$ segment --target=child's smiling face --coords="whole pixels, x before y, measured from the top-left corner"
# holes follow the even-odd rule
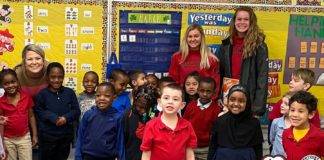
[[[246,109],[246,105],[247,99],[244,93],[239,91],[236,91],[232,93],[228,99],[228,108],[231,113],[237,115],[244,111]]]
[[[64,72],[61,68],[57,67],[53,67],[50,71],[48,75],[48,79],[51,91],[55,92],[59,91],[59,90],[63,83],[64,77]]]
[[[300,129],[305,129],[309,127],[309,120],[313,118],[315,114],[315,112],[309,113],[308,108],[307,110],[306,104],[299,103],[296,101],[292,103],[291,104],[289,110],[289,116],[292,127],[293,126]]]
[[[97,107],[101,110],[105,110],[110,108],[116,96],[115,95],[112,88],[109,86],[99,86],[97,89],[95,96],[95,100]]]
[[[84,76],[83,81],[83,85],[85,89],[85,92],[90,94],[94,92],[96,88],[96,87],[98,84],[98,78],[95,74],[89,73],[88,73]]]

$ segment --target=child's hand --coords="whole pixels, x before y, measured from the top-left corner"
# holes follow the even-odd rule
[[[8,119],[8,117],[2,116],[0,116],[0,125],[2,125],[6,124],[6,123]]]
[[[0,159],[3,160],[4,160],[8,157],[6,157],[6,153],[4,153],[0,155]]]
[[[6,160],[7,158],[8,152],[7,148],[3,143],[3,147],[4,151],[0,156],[0,159],[2,160]]]
[[[61,126],[65,124],[66,122],[66,118],[62,116],[63,117],[58,117],[57,121],[56,122],[56,126]]]
[[[38,143],[38,136],[36,135],[37,136],[33,135],[32,138],[32,147],[35,147]]]
[[[4,69],[8,69],[9,67],[7,66],[9,65],[4,62],[0,62],[0,66],[1,70]]]

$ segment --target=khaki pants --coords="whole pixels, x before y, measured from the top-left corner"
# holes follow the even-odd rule
[[[30,133],[27,133],[27,134],[21,137],[12,138],[8,138],[4,137],[4,143],[6,147],[8,152],[8,156],[7,160],[18,160],[16,159],[23,160],[32,160],[32,145],[31,140]]]
[[[198,160],[207,160],[208,153],[209,147],[201,147],[203,148],[198,148],[194,149],[195,159]]]

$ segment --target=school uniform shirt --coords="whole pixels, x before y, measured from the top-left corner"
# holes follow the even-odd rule
[[[151,151],[151,160],[164,160],[168,159],[177,160],[186,160],[186,148],[197,148],[197,139],[194,131],[190,123],[186,120],[182,118],[178,115],[178,121],[175,129],[173,130],[168,127],[162,122],[161,117],[162,113],[160,113],[158,117],[148,122],[145,127],[144,135],[141,146],[141,151]]]
[[[128,92],[124,92],[118,96],[116,100],[112,103],[112,107],[114,108],[121,114],[127,109],[131,107],[131,103],[129,98],[129,94]]]
[[[82,160],[83,156],[85,155],[98,158],[113,158],[117,157],[121,160],[125,160],[123,130],[121,124],[121,116],[115,108],[110,108],[106,110],[101,110],[97,108],[99,107],[94,106],[89,110],[85,113],[81,121],[78,132],[78,136],[75,154],[75,160]]]
[[[0,113],[4,114],[2,115],[9,118],[6,125],[4,125],[4,137],[11,138],[19,137],[23,136],[27,133],[29,132],[28,121],[29,123],[29,109],[33,107],[34,107],[34,103],[32,99],[29,95],[22,91],[20,91],[20,98],[16,106],[10,103],[6,96],[1,97],[0,100]]]
[[[79,119],[80,113],[79,105],[75,94],[73,90],[69,88],[62,86],[58,92],[54,92],[50,91],[49,87],[45,88],[46,89],[41,90],[37,98],[36,105],[36,115],[37,115],[40,134],[46,134],[56,136],[69,134],[73,134],[73,129],[72,122]],[[66,124],[60,126],[56,126],[56,122],[59,116],[64,116],[66,119]]]
[[[270,131],[270,141],[273,147],[271,153],[272,156],[281,155],[285,157],[286,157],[286,154],[283,148],[282,141],[282,137],[283,131],[290,127],[285,126],[285,122],[284,115],[283,117],[277,118],[273,120]]]
[[[317,156],[319,158],[324,156],[324,132],[322,131],[318,128],[311,124],[308,132],[303,138],[298,141],[295,140],[293,133],[293,126],[288,129],[284,130],[282,139],[283,145],[283,147],[287,155],[287,160],[300,160],[307,157]]]
[[[219,113],[220,113],[220,107],[213,101],[210,102],[204,105],[200,103],[199,99],[194,101],[193,101],[188,105],[185,113],[183,118],[189,121],[192,125],[198,140],[198,147],[208,147],[210,142],[210,131],[212,127],[213,124],[217,118]]]

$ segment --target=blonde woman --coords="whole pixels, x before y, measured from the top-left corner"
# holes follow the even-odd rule
[[[241,85],[246,85],[249,90],[252,103],[252,111],[255,116],[259,116],[264,114],[266,107],[267,91],[268,69],[268,50],[267,46],[264,41],[265,36],[260,29],[257,24],[257,18],[252,8],[245,6],[241,7],[237,8],[230,24],[229,33],[229,37],[222,41],[222,45],[220,49],[220,76],[221,82],[225,76],[226,77],[235,79],[239,79]]]
[[[175,81],[183,86],[184,81],[187,74],[194,72],[192,71],[197,71],[201,77],[211,77],[217,82],[216,93],[218,93],[219,85],[219,63],[217,57],[208,50],[205,40],[205,36],[203,30],[201,26],[197,24],[191,24],[187,29],[180,46],[180,50],[172,56],[171,63],[169,69],[169,76],[173,78]]]
[[[45,52],[39,46],[32,44],[28,44],[30,45],[25,46],[22,52],[22,62],[15,67],[14,70],[16,71],[21,88],[24,92],[29,94],[34,99],[37,97],[38,93],[41,89],[48,87],[48,83],[46,79],[46,70],[48,63],[45,59]]]

